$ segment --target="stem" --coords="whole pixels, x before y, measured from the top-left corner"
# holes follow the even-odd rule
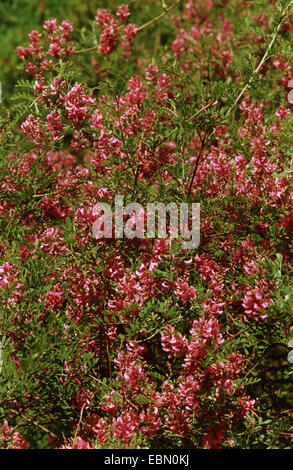
[[[247,89],[253,81],[255,77],[259,72],[262,67],[266,61],[275,42],[278,34],[283,23],[284,18],[286,14],[289,9],[293,4],[293,0],[291,0],[282,13],[280,20],[278,24],[273,33],[272,38],[261,60],[242,90],[240,92],[234,102],[227,111],[224,116],[226,118],[237,104],[240,100]],[[193,182],[198,166],[202,152],[203,148],[203,141],[201,147],[199,154],[197,158],[195,167],[192,179],[189,187],[188,196],[190,195],[191,189]],[[209,141],[214,134],[216,130],[215,128],[208,137],[207,140]],[[195,115],[192,115],[187,121],[191,120]]]
[[[163,12],[152,20],[151,20],[140,27],[138,28],[137,32],[139,32],[158,21],[162,18],[177,5],[182,1],[180,0],[176,0],[173,4],[168,7],[165,4],[164,10]]]
[[[227,111],[226,115],[228,115],[234,107],[239,101],[253,80],[255,76],[256,76],[267,59],[270,52],[274,44],[283,22],[283,20],[288,9],[293,5],[293,1],[291,1],[284,10],[281,16],[280,22],[279,23],[274,32],[270,43],[258,66],[257,67],[253,72],[250,78],[241,92],[240,92],[232,106]]]
[[[138,410],[138,407],[126,397],[124,396],[115,389],[110,386],[105,384],[104,382],[97,378],[91,375],[89,375],[93,380],[103,385],[118,395],[123,399],[124,399],[133,407],[137,410]]]
[[[34,420],[33,419],[26,416],[22,416],[23,419],[28,422],[33,424],[44,431],[52,436],[52,437],[57,438],[57,435],[53,433],[53,432],[43,425]],[[26,425],[17,424],[13,429],[14,431],[17,427],[21,427]],[[11,412],[16,413],[18,413],[14,410],[11,410]],[[51,424],[50,422],[49,424]]]
[[[2,341],[2,337],[1,336],[0,343],[0,375],[1,375],[3,363],[2,352],[3,347],[2,344],[1,339]]]
[[[222,347],[233,340],[240,335],[247,331],[250,327],[249,326],[244,329],[240,331],[232,336],[215,348],[214,347],[213,352],[216,352]]]
[[[189,187],[188,194],[187,196],[189,197],[191,192],[191,190],[198,167],[200,159],[201,156],[204,148],[205,140],[205,135],[202,139],[199,133],[201,144],[200,150],[197,157],[195,166],[192,177]]]
[[[91,46],[91,47],[79,50],[74,52],[74,54],[76,54],[88,52],[92,51],[97,50],[98,46],[99,45],[94,45],[96,46]]]
[[[111,360],[109,346],[109,342],[107,337],[107,343],[106,348],[108,361],[109,375],[110,380],[112,377],[111,364]]]
[[[208,103],[207,105],[202,108],[201,108],[195,113],[188,118],[184,120],[186,121],[184,122],[188,122],[190,121],[202,112],[214,104],[212,103]]]
[[[115,99],[117,106],[119,117],[119,128],[121,133],[121,137],[123,144],[124,149],[126,153],[129,166],[130,166],[133,173],[135,173],[134,172],[131,166],[131,157],[127,148],[125,140],[124,132],[122,126],[121,120],[121,116],[119,102],[119,97],[117,96],[116,95]]]
[[[137,183],[139,170],[141,166],[142,165],[138,164],[136,169],[134,182],[133,187],[132,193],[132,197],[134,196],[136,185]]]
[[[85,403],[82,407],[80,414],[79,420],[78,424],[76,428],[74,437],[73,442],[75,445],[76,441],[77,435],[79,431],[82,420],[84,408],[85,408]]]
[[[181,0],[177,0],[172,4],[168,8],[163,0],[162,4],[164,11],[159,15],[138,28],[137,33],[141,31],[155,23],[165,16],[165,15],[181,2]],[[76,54],[83,53],[92,51],[97,50],[98,46],[99,45],[95,45],[87,48],[76,51],[73,53]]]

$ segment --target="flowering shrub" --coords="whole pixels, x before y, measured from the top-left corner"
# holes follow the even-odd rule
[[[150,9],[142,2],[135,6],[106,1],[78,30],[70,20],[46,19],[41,29],[30,32],[27,44],[16,47],[23,75],[6,107],[8,97],[2,102],[0,128],[1,162],[0,369],[0,446],[6,448],[162,448],[287,447],[292,440],[292,368],[286,359],[288,341],[292,335],[292,292],[290,288],[292,245],[292,177],[290,128],[293,116],[291,93],[293,74],[290,52],[292,37],[292,1],[244,2],[208,0],[178,0],[168,4],[153,0]],[[116,193],[124,196],[126,202],[196,202],[201,204],[201,243],[197,249],[183,249],[181,239],[93,238],[92,227],[97,218],[94,208],[97,202],[105,202],[112,206]]]

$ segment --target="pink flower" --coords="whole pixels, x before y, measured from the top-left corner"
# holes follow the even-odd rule
[[[130,15],[129,8],[127,4],[123,4],[118,7],[117,16],[118,16],[120,20],[127,20]]]
[[[40,119],[31,114],[30,114],[26,120],[22,123],[21,128],[23,132],[27,135],[29,139],[33,141],[34,143],[39,144],[43,141],[43,138],[44,134],[40,124]]]
[[[107,10],[103,9],[98,9],[96,13],[96,15],[95,19],[98,25],[102,26],[109,23],[112,19],[113,22],[113,17]]]
[[[161,337],[162,347],[164,351],[168,353],[168,358],[173,356],[178,358],[185,354],[188,344],[187,338],[184,337],[171,326],[165,328],[164,332]]]
[[[89,106],[95,103],[96,100],[90,95],[85,95],[83,88],[80,84],[76,83],[70,90],[64,98],[64,104],[68,114],[69,119],[75,122],[82,120],[87,118]]]
[[[144,434],[146,434],[151,436],[159,430],[161,426],[161,419],[159,415],[159,410],[157,407],[153,407],[155,408],[153,409],[148,408],[146,412],[143,410],[139,416],[140,426],[141,424],[140,431]]]
[[[91,117],[91,127],[96,128],[102,128],[101,123],[103,120],[104,119],[102,113],[98,109],[94,111]]]
[[[79,437],[77,437],[74,443],[73,448],[74,449],[91,449],[91,448],[90,444],[86,441]]]
[[[112,425],[113,423],[113,430],[114,438],[121,439],[124,444],[129,444],[135,433],[137,429],[138,425],[138,419],[137,415],[132,412],[126,412],[117,418],[113,418]]]
[[[185,303],[190,300],[193,300],[195,291],[193,286],[189,286],[188,282],[187,281],[183,282],[179,280],[175,282],[175,291],[174,291],[177,296],[182,299],[183,303]]]
[[[43,28],[50,34],[54,34],[57,30],[57,21],[56,19],[52,19],[50,20],[46,20],[44,23]]]
[[[153,65],[149,64],[146,69],[146,80],[153,83],[156,81],[158,71],[158,67]]]
[[[136,36],[138,29],[135,24],[128,24],[125,28],[124,32],[127,39],[130,39]]]
[[[52,290],[48,290],[46,296],[46,305],[55,309],[62,305],[65,299],[64,295],[63,294],[63,289],[60,287],[58,287]]]
[[[52,136],[50,137],[54,140],[58,139],[60,137],[63,127],[61,119],[61,115],[59,111],[54,110],[52,111],[47,116],[47,121],[46,126],[49,131],[52,131]]]
[[[268,315],[263,311],[267,310],[267,309],[270,304],[270,300],[268,294],[264,292],[259,288],[248,290],[245,296],[242,304],[246,315],[256,320],[257,321],[266,319]]]
[[[179,39],[175,39],[172,44],[172,50],[175,56],[177,57],[181,55],[184,51],[185,50],[185,46],[184,39],[180,38]]]
[[[36,31],[31,31],[28,36],[32,44],[32,47],[36,47],[37,44],[39,40],[42,36],[41,34]]]

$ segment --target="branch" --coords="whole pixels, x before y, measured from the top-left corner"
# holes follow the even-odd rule
[[[240,92],[234,102],[227,111],[224,116],[225,119],[238,103],[247,89],[253,81],[268,58],[271,51],[276,40],[278,34],[280,30],[287,12],[289,8],[293,6],[293,0],[291,0],[282,13],[280,20],[272,35],[272,38],[260,62],[251,75],[244,87]],[[197,158],[195,167],[192,179],[189,187],[188,196],[190,195],[191,189],[193,182],[198,166],[203,149],[203,140],[202,143],[201,148]],[[208,143],[216,131],[216,127],[207,138]],[[189,121],[195,116],[191,116],[188,120]]]
[[[247,331],[250,327],[249,326],[242,330],[241,330],[237,333],[232,336],[226,340],[218,346],[213,349],[213,352],[216,352],[225,345],[233,340],[240,335]]]
[[[73,446],[76,442],[77,434],[78,434],[80,427],[80,426],[82,422],[83,412],[85,407],[85,403],[82,407],[80,414],[79,421],[75,431],[75,433],[73,441]]]
[[[190,195],[194,179],[196,175],[197,169],[199,164],[200,158],[202,154],[204,148],[205,142],[205,135],[202,139],[199,133],[201,144],[200,150],[197,157],[195,166],[191,181],[189,187],[188,194],[188,198]]]
[[[108,388],[108,389],[112,391],[118,395],[123,399],[124,399],[133,407],[137,410],[138,410],[138,407],[126,397],[122,395],[117,390],[106,384],[104,382],[97,378],[89,374],[89,375],[92,379]]]
[[[249,86],[253,81],[255,77],[259,72],[262,67],[266,61],[274,44],[281,27],[286,14],[289,9],[289,8],[293,6],[293,0],[291,0],[282,13],[281,16],[280,20],[278,24],[273,33],[272,38],[260,62],[254,71],[244,87],[238,95],[236,99],[232,105],[230,107],[225,114],[225,118],[229,115],[232,110],[237,104]],[[215,130],[214,130],[210,136],[210,137],[214,134]]]
[[[163,3],[164,11],[159,15],[152,20],[151,20],[140,27],[139,27],[137,31],[139,32],[158,21],[162,18],[170,11],[182,1],[180,0],[176,0],[171,6],[167,7],[164,1]]]
[[[181,0],[176,0],[173,4],[168,7],[166,5],[164,0],[163,0],[162,4],[164,11],[159,15],[138,28],[137,33],[141,31],[155,23],[165,16],[167,14],[181,2]],[[88,52],[92,51],[97,50],[97,45],[88,48],[82,49],[74,52],[74,54],[76,54]]]

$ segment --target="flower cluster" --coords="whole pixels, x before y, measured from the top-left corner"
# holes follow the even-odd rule
[[[132,38],[136,36],[138,28],[132,23],[125,24],[128,20],[130,13],[128,5],[124,4],[119,6],[117,11],[116,18],[106,10],[98,9],[95,19],[97,23],[101,28],[102,31],[99,40],[98,52],[104,55],[109,55],[115,51],[120,43],[120,45],[124,51],[124,57],[127,58],[130,56],[131,52]]]
[[[56,19],[46,20],[43,26],[44,32],[41,34],[36,31],[32,31],[29,35],[30,44],[26,47],[18,46],[17,51],[18,55],[21,60],[26,61],[26,72],[33,74],[41,70],[46,71],[55,64],[53,58],[69,57],[75,50],[75,46],[71,44],[71,34],[73,30],[73,26],[69,21],[64,21],[58,26]],[[46,45],[46,48],[40,44],[40,39],[43,39]]]
[[[13,428],[10,428],[7,421],[4,421],[3,426],[1,423],[0,426],[0,440],[1,444],[4,444],[5,448],[8,449],[24,449],[28,447],[29,447],[29,443],[17,432],[14,432]]]

